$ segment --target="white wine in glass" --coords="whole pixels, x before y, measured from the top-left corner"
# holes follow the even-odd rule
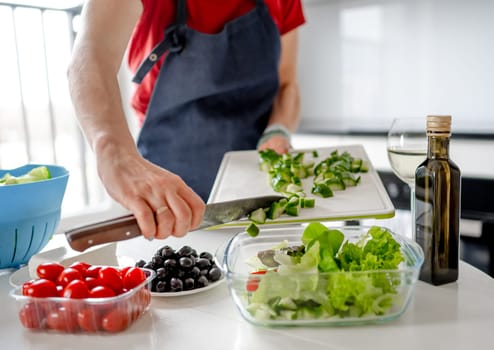
[[[415,181],[415,172],[418,166],[425,160],[426,156],[426,150],[410,150],[394,148],[389,148],[387,149],[389,161],[394,172],[400,179],[408,184],[413,186]]]
[[[415,172],[418,166],[426,159],[427,149],[426,122],[425,118],[395,118],[387,134],[387,148],[388,158],[392,169],[396,176],[406,183],[407,183],[410,189],[411,230],[411,238],[415,239],[415,217],[414,213],[415,205]]]

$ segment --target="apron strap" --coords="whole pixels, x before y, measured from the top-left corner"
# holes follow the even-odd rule
[[[132,80],[135,83],[141,83],[143,79],[165,52],[178,52],[182,51],[185,45],[184,35],[182,31],[186,24],[187,13],[186,4],[186,0],[176,0],[176,7],[177,7],[175,23],[166,28],[164,38],[161,42],[156,45],[148,56],[144,60],[141,64]]]

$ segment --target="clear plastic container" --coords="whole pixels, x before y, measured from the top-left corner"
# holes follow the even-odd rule
[[[241,232],[230,239],[217,253],[217,258],[225,273],[232,298],[241,314],[246,320],[256,325],[269,326],[352,325],[384,322],[398,318],[406,309],[412,297],[423,260],[423,251],[416,243],[402,236],[389,231],[398,244],[405,259],[396,270],[381,270],[350,272],[302,273],[280,274],[274,271],[266,274],[252,274],[252,267],[246,262],[251,260],[261,251],[269,250],[284,241],[290,246],[300,246],[304,226],[286,228],[271,228],[261,229],[259,235],[253,238],[245,232]],[[349,226],[333,228],[341,231],[349,242],[357,242],[371,227]],[[344,286],[354,291],[354,297],[344,299],[338,306],[338,295]],[[262,283],[266,279],[263,288],[268,288],[271,299],[267,300],[259,295]],[[367,303],[372,303],[364,314],[360,305]]]
[[[57,297],[51,298],[35,298],[22,295],[22,286],[11,290],[10,294],[16,301],[18,308],[18,315],[20,323],[27,329],[38,331],[51,331],[67,333],[114,333],[123,331],[136,321],[149,307],[151,299],[150,286],[156,273],[149,269],[143,269],[147,277],[140,285],[124,293],[114,297],[104,298],[73,299]]]

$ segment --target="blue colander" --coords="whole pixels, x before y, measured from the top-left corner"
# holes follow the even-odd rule
[[[51,179],[23,184],[0,186],[0,268],[18,267],[27,263],[32,256],[40,251],[48,242],[55,232],[60,221],[62,203],[69,175],[68,171],[61,166],[45,165],[51,173]],[[4,176],[7,172],[15,176],[23,175],[35,167],[42,166],[42,164],[30,164],[11,170],[0,170],[0,178]]]

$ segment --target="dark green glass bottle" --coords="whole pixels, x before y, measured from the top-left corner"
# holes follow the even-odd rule
[[[449,159],[449,147],[451,132],[451,116],[427,116],[428,151],[426,160],[417,168],[415,176],[416,196],[415,206],[416,238],[417,243],[421,246],[424,252],[425,259],[419,276],[420,280],[436,285],[452,282],[458,280],[459,250],[459,237],[461,182],[461,174],[457,165]]]

